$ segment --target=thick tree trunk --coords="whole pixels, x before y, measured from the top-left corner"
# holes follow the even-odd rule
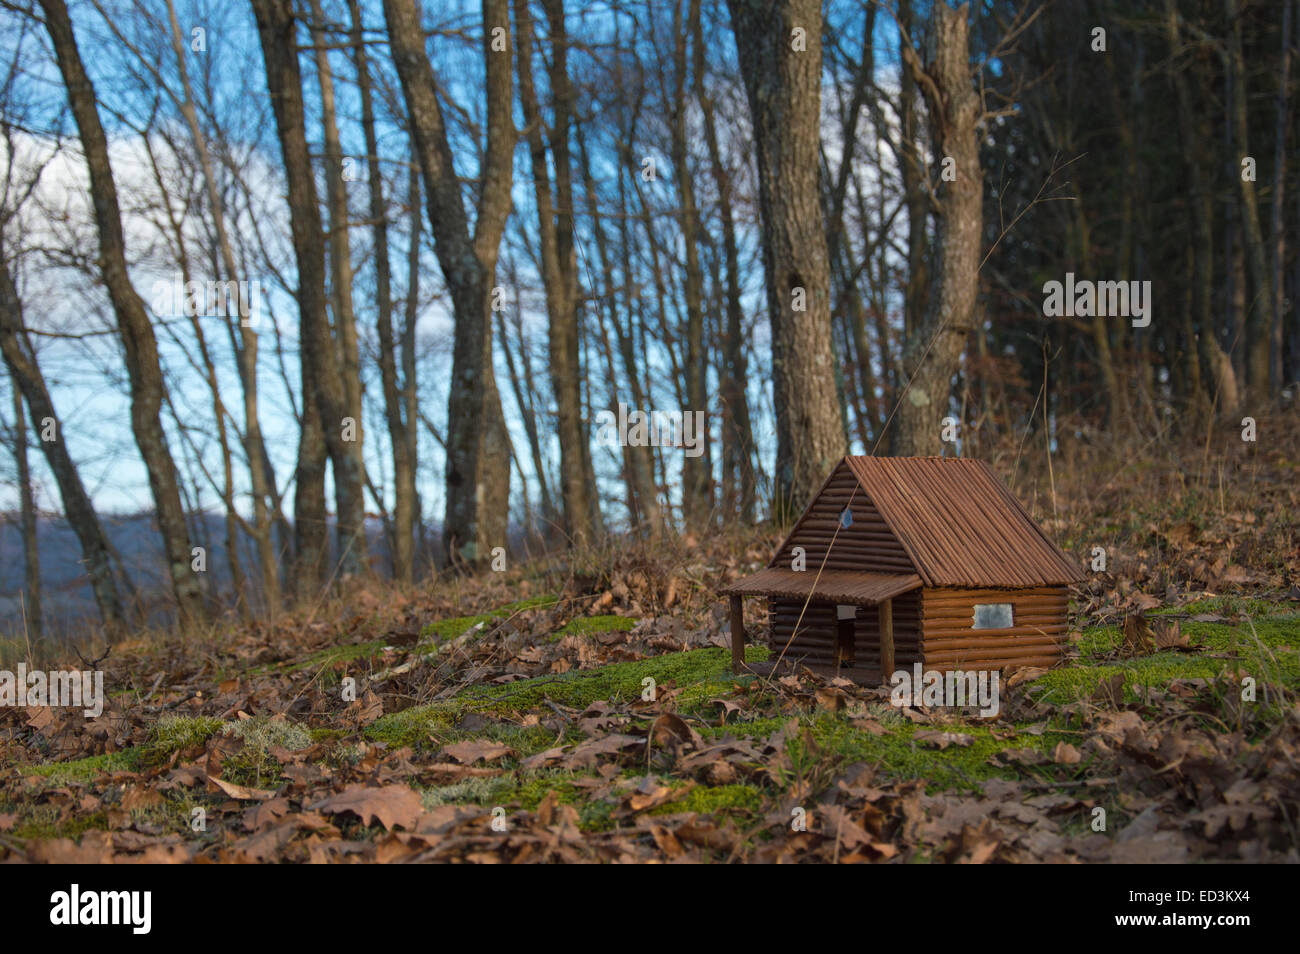
[[[836,458],[846,451],[841,411],[836,398],[830,307],[830,277],[824,223],[818,186],[822,19],[820,0],[728,0],[755,136],[768,303],[772,329],[772,368],[777,437],[774,512],[782,520],[798,512],[817,490]]]
[[[486,66],[487,132],[477,216],[472,237],[428,56],[415,0],[383,0],[394,63],[404,96],[416,157],[425,180],[429,219],[441,268],[451,296],[455,318],[452,376],[446,439],[446,507],[443,530],[444,551],[450,563],[474,565],[489,558],[491,549],[506,544],[511,451],[491,361],[491,299],[500,240],[511,206],[512,155],[517,134],[511,118],[512,93],[510,44],[494,51],[493,43],[510,36],[508,0],[483,0],[484,52]]]
[[[1241,160],[1250,155],[1246,74],[1242,47],[1241,0],[1224,0],[1225,13],[1231,26],[1227,39],[1225,60],[1231,88],[1230,104],[1234,141],[1237,153],[1234,171],[1240,188],[1241,212],[1246,258],[1253,288],[1248,300],[1248,346],[1246,358],[1247,384],[1253,398],[1260,401],[1269,394],[1269,354],[1272,305],[1272,277],[1269,270],[1254,181],[1242,175]]]
[[[182,622],[200,621],[206,616],[199,582],[191,564],[190,543],[174,463],[160,419],[164,387],[156,339],[143,301],[132,286],[127,266],[121,216],[109,158],[107,141],[97,110],[94,90],[84,68],[64,0],[42,0],[45,20],[83,147],[90,180],[99,242],[100,266],[116,317],[130,382],[132,431],[147,469],[177,609]]]
[[[1194,258],[1194,321],[1201,364],[1213,383],[1214,392],[1209,395],[1208,404],[1216,408],[1218,414],[1230,418],[1238,412],[1240,400],[1236,377],[1231,360],[1220,344],[1214,325],[1214,260],[1213,256],[1214,198],[1204,168],[1205,155],[1204,144],[1211,139],[1210,127],[1202,112],[1195,111],[1187,77],[1182,69],[1174,68],[1172,76],[1177,101],[1183,158],[1190,176]],[[1166,32],[1174,56],[1181,55],[1183,49],[1175,0],[1164,0]]]
[[[948,414],[951,387],[968,337],[974,328],[982,229],[982,173],[979,163],[978,129],[982,107],[971,80],[966,4],[955,10],[942,1],[933,6],[934,59],[923,70],[916,69],[929,110],[934,154],[943,163],[952,158],[953,180],[947,182],[941,174],[936,192],[939,206],[934,274],[924,322],[904,344],[905,391],[900,397],[892,448],[899,455],[938,455],[942,450],[941,419]],[[904,57],[915,61],[915,51],[905,46]]]

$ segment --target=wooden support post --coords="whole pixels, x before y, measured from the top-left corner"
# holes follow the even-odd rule
[[[881,657],[881,677],[884,682],[888,683],[895,669],[892,609],[892,599],[886,599],[879,604],[880,653]]]
[[[740,674],[744,669],[744,639],[743,596],[733,594],[730,598],[730,620],[732,655],[732,667],[733,673]]]

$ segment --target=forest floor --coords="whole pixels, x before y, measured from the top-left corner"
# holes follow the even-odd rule
[[[98,719],[64,708],[0,708],[0,861],[876,861],[903,862],[1300,860],[1300,462],[1293,448],[1234,450],[1230,442],[1215,456],[1144,460],[1109,482],[1080,466],[1020,479],[1019,492],[1068,551],[1084,562],[1093,545],[1106,546],[1109,567],[1072,592],[1069,660],[1059,668],[1016,672],[1003,681],[999,713],[892,705],[889,692],[802,672],[776,678],[731,675],[722,583],[766,563],[780,535],[770,529],[609,549],[560,565],[540,563],[405,591],[371,583],[267,623],[227,623],[200,634],[119,643],[103,663],[108,702]],[[750,661],[768,658],[760,601],[749,601]]]

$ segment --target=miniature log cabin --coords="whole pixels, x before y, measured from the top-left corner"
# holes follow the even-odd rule
[[[1067,585],[1084,579],[1081,570],[1049,538],[986,464],[974,459],[847,456],[839,462],[765,569],[727,585],[734,670],[746,670],[744,660],[743,596],[763,596],[768,602],[772,658],[875,685],[919,662],[927,670],[985,670],[1052,665],[1061,658],[1067,631]]]

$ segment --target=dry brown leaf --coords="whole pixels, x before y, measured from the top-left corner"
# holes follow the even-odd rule
[[[333,814],[350,813],[357,815],[367,826],[376,822],[389,830],[398,825],[409,830],[414,830],[423,808],[419,795],[406,784],[397,784],[375,787],[358,784],[350,784],[341,792],[311,806],[313,809]]]

